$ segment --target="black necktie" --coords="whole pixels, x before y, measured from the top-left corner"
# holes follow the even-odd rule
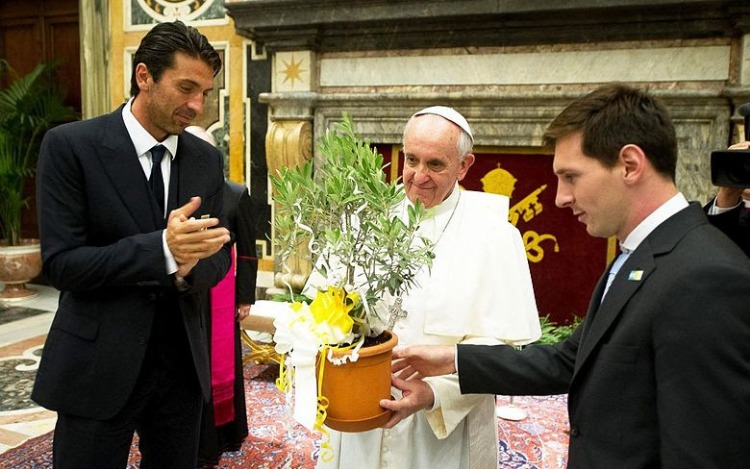
[[[160,215],[164,216],[164,185],[161,164],[166,148],[160,144],[151,148],[152,162],[152,167],[151,174],[149,178],[150,185],[160,211]]]

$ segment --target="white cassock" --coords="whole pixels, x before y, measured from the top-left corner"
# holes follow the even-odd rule
[[[420,233],[437,243],[431,272],[425,269],[418,276],[418,284],[404,296],[402,307],[408,314],[394,326],[400,345],[423,344],[453,345],[461,342],[495,344],[499,343],[522,344],[537,341],[541,333],[530,273],[521,236],[517,229],[507,221],[508,198],[496,195],[460,190],[457,184],[450,197],[434,209],[432,216],[421,224]],[[457,375],[427,378],[435,393],[438,407],[415,413],[389,430],[377,429],[360,433],[342,433],[328,429],[334,458],[330,462],[318,461],[317,468],[368,468],[497,469],[498,439],[494,395],[461,395]]]

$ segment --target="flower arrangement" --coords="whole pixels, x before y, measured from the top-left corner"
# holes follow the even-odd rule
[[[274,341],[283,361],[279,386],[288,391],[292,381],[296,390],[295,417],[305,426],[319,428],[321,407],[320,385],[315,386],[316,376],[320,381],[325,360],[318,360],[316,371],[316,357],[325,356],[337,364],[356,361],[361,347],[383,335],[394,300],[412,286],[418,270],[431,265],[432,245],[418,235],[417,229],[426,212],[422,204],[407,204],[404,188],[396,181],[387,182],[383,166],[383,157],[364,140],[356,136],[350,115],[344,114],[342,122],[335,124],[322,138],[319,146],[320,164],[314,172],[312,160],[295,168],[283,168],[271,178],[275,200],[274,240],[283,271],[289,274],[288,260],[293,256],[305,256],[313,268],[304,291],[313,301],[309,303],[296,301],[275,320],[276,331]],[[300,407],[310,408],[310,402],[302,403],[301,398],[317,391],[318,418],[299,416]],[[334,359],[333,350],[350,350],[342,358]],[[306,374],[308,390],[301,390],[301,374]]]

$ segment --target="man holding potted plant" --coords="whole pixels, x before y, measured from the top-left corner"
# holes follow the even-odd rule
[[[391,309],[391,324],[401,344],[524,343],[536,340],[541,332],[525,251],[520,234],[507,220],[507,201],[499,196],[462,190],[458,185],[474,162],[472,132],[465,118],[453,109],[436,105],[415,113],[406,124],[403,140],[405,159],[403,178],[407,199],[401,205],[402,214],[418,201],[427,208],[427,218],[421,221],[418,233],[431,243],[434,255],[431,267],[422,269],[417,275],[412,288],[400,298],[401,308]],[[383,408],[395,410],[385,428],[359,433],[331,432],[332,460],[318,460],[319,468],[338,467],[376,468],[385,467],[474,468],[495,468],[497,464],[497,429],[493,396],[461,396],[456,376],[445,376],[428,380],[405,383],[394,377],[394,383],[404,390],[402,401],[381,401]]]

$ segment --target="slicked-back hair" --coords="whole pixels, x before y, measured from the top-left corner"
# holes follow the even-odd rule
[[[567,106],[550,124],[543,137],[545,146],[554,147],[557,140],[576,132],[582,132],[582,150],[585,155],[598,160],[607,167],[613,167],[616,163],[620,149],[625,145],[634,144],[641,148],[656,171],[674,182],[677,162],[677,143],[675,131],[670,115],[666,108],[658,99],[643,91],[621,84],[604,85]]]
[[[158,82],[165,70],[174,66],[175,52],[182,52],[192,57],[201,59],[213,69],[215,77],[222,67],[221,58],[205,36],[195,28],[187,25],[179,21],[160,23],[156,25],[145,35],[133,57],[133,62],[131,80],[131,96],[136,96],[140,91],[135,77],[137,63],[145,63],[154,81]]]

